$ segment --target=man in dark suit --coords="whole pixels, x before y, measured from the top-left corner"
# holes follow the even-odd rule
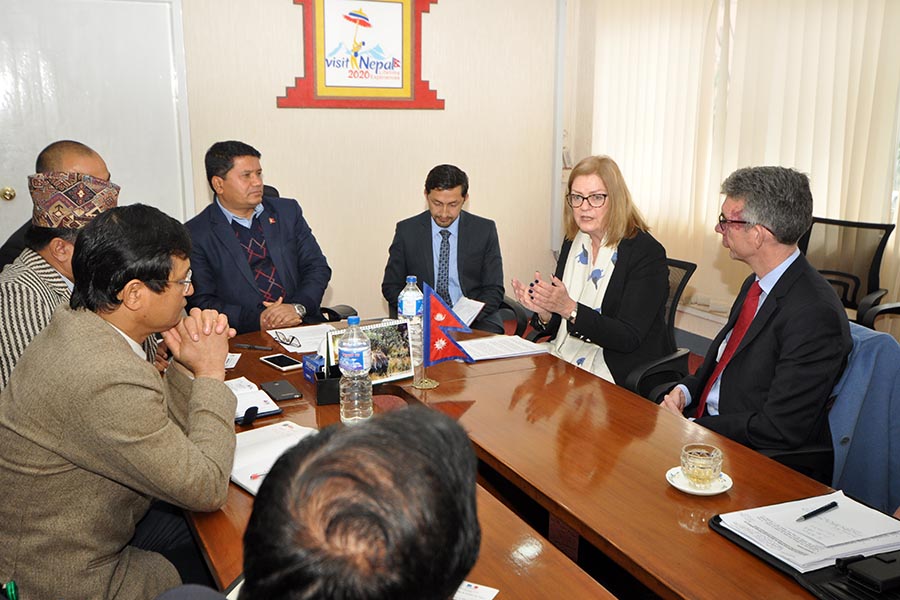
[[[331,270],[296,200],[264,195],[260,154],[254,147],[236,140],[214,143],[206,153],[205,162],[208,181],[215,194],[214,202],[186,224],[192,236],[193,248],[191,259],[195,294],[189,298],[189,306],[215,309],[226,314],[230,323],[239,333],[298,325],[302,322],[321,321],[320,305],[331,275]]]
[[[742,168],[729,176],[721,187],[726,196],[716,229],[733,259],[747,263],[754,273],[746,279],[731,311],[727,324],[714,340],[702,366],[664,398],[662,406],[674,412],[697,418],[695,422],[757,450],[790,450],[819,443],[830,445],[828,421],[829,396],[841,373],[852,346],[846,314],[833,289],[798,250],[797,241],[811,225],[812,199],[807,176],[791,169],[779,167]]]
[[[497,333],[503,333],[503,323],[497,312],[504,296],[502,261],[495,222],[461,210],[468,198],[468,177],[462,170],[452,165],[440,165],[433,168],[426,177],[424,193],[429,210],[398,223],[390,249],[382,284],[382,292],[389,305],[391,316],[396,315],[398,297],[405,284],[406,275],[415,275],[420,282],[426,282],[452,306],[463,296],[483,302],[484,306],[471,327]],[[441,283],[442,244],[444,249],[446,276]]]

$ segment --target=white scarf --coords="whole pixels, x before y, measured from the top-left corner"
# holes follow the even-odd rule
[[[617,259],[617,248],[601,246],[593,263],[591,265],[591,237],[579,230],[574,239],[568,255],[562,279],[571,298],[580,303],[600,312],[605,293]],[[566,324],[562,322],[554,340],[549,342],[552,354],[610,382],[614,380],[604,360],[602,347],[592,342],[586,342],[574,336],[570,336]]]

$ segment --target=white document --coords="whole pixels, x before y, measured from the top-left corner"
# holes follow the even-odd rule
[[[231,475],[232,481],[255,496],[265,476],[280,456],[304,438],[317,432],[317,430],[301,426],[289,421],[284,421],[237,434],[234,463]]]
[[[806,572],[834,564],[836,558],[859,554],[868,555],[900,549],[900,521],[846,497],[840,490],[827,495],[720,515],[723,525],[768,553],[801,572]],[[837,501],[837,508],[801,522],[795,521],[799,517],[832,501]]]
[[[286,351],[303,353],[316,351],[324,341],[327,333],[335,328],[329,324],[320,324],[316,325],[302,326],[270,330],[268,332]],[[295,338],[301,345],[289,344],[280,341],[274,336],[276,331],[284,335],[285,339]]]
[[[257,417],[279,413],[283,411],[265,392],[261,390],[252,382],[244,377],[234,379],[225,381],[226,386],[228,386],[236,396],[237,400],[235,415],[235,419],[239,419],[243,417],[249,407],[256,406],[258,410]]]
[[[500,592],[497,589],[464,581],[451,600],[491,600]]]
[[[241,354],[237,353],[229,353],[226,355],[225,368],[227,369],[231,369],[235,367],[237,363],[241,356]]]
[[[516,336],[495,335],[486,337],[481,337],[459,342],[460,345],[475,361],[523,356],[545,353],[549,351],[546,345],[532,342]]]
[[[461,296],[457,302],[453,305],[452,310],[454,314],[468,326],[472,323],[484,307],[485,303],[480,301]]]

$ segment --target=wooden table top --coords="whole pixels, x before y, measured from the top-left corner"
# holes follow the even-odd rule
[[[457,418],[468,432],[480,458],[657,593],[666,598],[806,598],[812,597],[792,580],[709,529],[707,522],[715,514],[826,493],[830,489],[722,436],[665,411],[646,400],[547,354],[469,364],[449,362],[428,368],[428,375],[442,383],[435,391],[413,390],[410,379],[401,381],[401,393]],[[693,496],[678,491],[665,481],[666,470],[679,464],[680,449],[687,442],[707,442],[719,446],[725,454],[723,470],[734,479],[734,488],[718,496]],[[261,420],[264,425],[285,417],[302,425],[322,427],[338,420],[338,406],[314,406],[314,388],[298,372],[284,374],[253,360],[267,353],[245,350],[236,371],[256,382],[287,378],[303,391],[307,399],[281,403],[286,415]],[[201,539],[207,534],[203,525],[209,518],[230,520],[224,539],[209,538],[210,560],[223,579],[240,571],[240,555],[219,566],[217,554],[233,543],[234,532],[243,530],[252,499],[238,500],[234,496],[245,493],[232,486],[227,505],[221,512],[194,517]],[[246,334],[241,341],[278,346],[265,334]],[[473,571],[472,580],[492,586]]]
[[[504,505],[479,486],[477,490],[478,515],[482,528],[482,542],[479,558],[466,580],[501,590],[497,598],[540,599],[555,597],[571,599],[614,599],[612,595],[555,547],[539,535]],[[227,587],[242,571],[242,539],[252,508],[253,496],[231,483],[226,504],[221,510],[210,513],[191,513],[190,519],[211,569],[221,588]],[[301,425],[320,428],[340,420],[337,405],[314,406],[314,387],[304,380],[301,371],[282,373],[257,361],[258,357],[277,351],[277,344],[263,334],[245,334],[239,341],[276,347],[273,351],[237,350],[243,354],[237,368],[226,375],[228,379],[242,375],[257,383],[286,378],[305,394],[306,398],[278,403],[284,410],[283,414],[258,420],[257,425],[267,425],[287,418]],[[376,412],[380,412],[385,404],[376,396]]]

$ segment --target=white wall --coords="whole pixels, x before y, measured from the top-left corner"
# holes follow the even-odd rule
[[[203,155],[212,142],[238,138],[261,150],[264,178],[288,197],[297,198],[334,272],[324,303],[352,303],[363,316],[380,316],[388,312],[379,288],[395,222],[425,209],[422,189],[426,172],[438,163],[452,162],[467,172],[470,179],[469,210],[497,221],[507,283],[512,276],[529,278],[535,269],[551,268],[549,208],[550,189],[557,177],[552,171],[555,3],[545,0],[525,0],[513,3],[472,0],[441,0],[423,15],[422,75],[445,101],[445,110],[277,109],[275,100],[303,72],[302,9],[287,0],[192,0],[184,3],[184,25],[193,163],[198,213],[211,199],[203,167]]]

